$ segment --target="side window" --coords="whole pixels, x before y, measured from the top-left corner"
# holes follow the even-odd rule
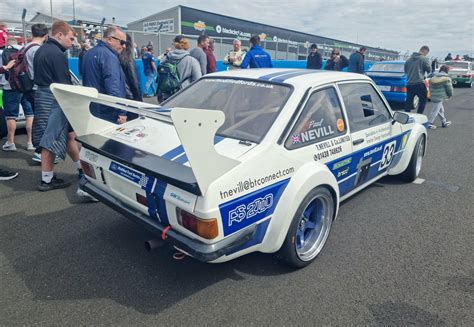
[[[285,143],[286,149],[294,149],[325,140],[334,137],[345,134],[346,128],[341,108],[336,91],[333,87],[319,90],[312,94],[308,100],[291,133]]]
[[[350,84],[341,84],[339,86],[346,109],[352,133],[354,132],[375,126],[386,122],[390,120],[390,114],[379,94],[375,91],[372,85],[368,83],[354,83]]]

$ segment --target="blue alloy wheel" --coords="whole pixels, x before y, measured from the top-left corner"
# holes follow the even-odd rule
[[[296,232],[296,240],[295,245],[297,254],[300,259],[304,261],[310,261],[318,255],[325,243],[329,234],[329,232],[332,220],[332,203],[331,199],[321,193],[311,201],[306,208],[301,216],[298,228]]]
[[[322,250],[328,238],[335,212],[335,205],[333,195],[327,187],[319,186],[312,190],[304,199],[300,205],[294,216],[283,245],[277,255],[291,265],[299,268],[304,267],[313,261]]]

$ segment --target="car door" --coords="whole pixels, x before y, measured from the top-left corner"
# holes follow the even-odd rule
[[[342,106],[336,87],[333,84],[313,89],[301,112],[294,123],[285,141],[285,148],[290,151],[291,157],[303,162],[314,161],[328,165],[329,168],[337,177],[338,173],[340,178],[347,173],[346,167],[341,166],[339,170],[333,170],[329,163],[351,153],[352,147]]]
[[[400,124],[392,124],[392,114],[381,96],[376,90],[373,84],[367,81],[359,81],[357,82],[349,82],[339,83],[338,85],[343,101],[344,106],[348,119],[353,150],[351,164],[351,178],[347,180],[341,193],[346,194],[386,174],[391,165],[397,151],[400,147],[400,143],[397,139],[401,132]]]

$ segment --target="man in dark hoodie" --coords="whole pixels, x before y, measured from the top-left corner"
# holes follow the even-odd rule
[[[404,69],[405,73],[407,76],[407,96],[405,104],[405,111],[410,112],[413,108],[414,97],[418,96],[419,100],[419,104],[417,112],[421,114],[424,112],[427,100],[427,89],[424,83],[425,75],[431,73],[431,66],[429,58],[427,56],[429,52],[429,47],[425,45],[420,48],[419,52],[414,52],[409,59],[405,62]]]
[[[366,51],[366,47],[361,47],[359,50],[351,54],[349,61],[348,71],[351,72],[355,73],[364,74],[364,56]]]

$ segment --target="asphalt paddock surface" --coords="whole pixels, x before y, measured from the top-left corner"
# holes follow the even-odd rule
[[[324,251],[312,265],[299,270],[289,268],[270,255],[255,253],[224,264],[204,264],[189,258],[178,261],[172,258],[173,250],[166,248],[149,254],[144,248],[144,243],[151,235],[102,204],[81,203],[75,194],[75,187],[43,193],[35,191],[40,177],[39,168],[30,162],[31,155],[24,150],[13,153],[0,152],[0,167],[18,170],[21,175],[14,180],[0,183],[0,325],[88,325],[93,324],[136,325],[336,325],[397,325],[474,326],[473,190],[474,90],[456,87],[454,99],[447,102],[445,108],[453,126],[429,131],[428,148],[421,174],[421,184],[403,184],[392,178],[386,178],[343,203]],[[68,161],[57,166],[60,176],[75,180],[72,163]],[[26,141],[23,134],[17,138],[17,147]]]

